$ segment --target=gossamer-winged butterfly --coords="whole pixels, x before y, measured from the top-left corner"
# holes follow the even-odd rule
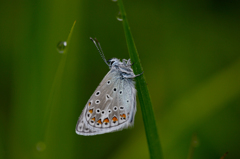
[[[80,135],[85,135],[85,136],[102,134],[121,130],[130,126],[133,126],[136,109],[136,92],[134,78],[142,74],[135,75],[131,67],[132,65],[130,60],[123,59],[122,63],[118,58],[113,58],[107,61],[103,53],[100,43],[95,39],[89,38],[93,41],[105,63],[109,66],[110,70],[101,82],[87,103],[80,116],[76,126],[76,133]]]

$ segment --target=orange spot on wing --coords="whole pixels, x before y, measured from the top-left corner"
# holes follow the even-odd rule
[[[95,117],[91,119],[93,120],[94,121],[95,121]]]
[[[127,115],[124,114],[120,115],[121,117],[126,118],[126,116]]]
[[[89,102],[88,105],[89,107],[91,104],[91,102]]]
[[[93,109],[91,109],[88,111],[92,114],[93,113]]]
[[[97,122],[100,124],[102,124],[101,120],[100,118]]]
[[[112,121],[118,121],[118,120],[115,116],[114,118],[113,116]]]
[[[108,123],[109,123],[109,119],[107,117],[106,120],[105,118],[103,122]]]

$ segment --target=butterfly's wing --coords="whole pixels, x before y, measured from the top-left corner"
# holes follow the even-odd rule
[[[136,112],[136,92],[133,79],[125,79],[120,76],[120,72],[112,68],[104,78],[98,87],[90,98],[80,116],[76,128],[76,133],[80,135],[94,135],[121,130],[129,126],[133,125],[134,121],[134,117]]]

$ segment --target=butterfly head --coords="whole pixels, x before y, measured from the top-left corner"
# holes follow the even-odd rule
[[[114,66],[119,65],[120,61],[120,60],[116,58],[111,58],[113,59],[110,59],[107,61],[110,68],[112,68]]]
[[[90,38],[95,45],[97,49],[99,52],[99,53],[106,64],[108,65],[110,69],[114,67],[120,67],[129,68],[131,69],[131,64],[132,66],[130,59],[129,60],[123,59],[122,63],[119,59],[115,58],[113,58],[107,61],[105,57],[100,44],[96,38],[94,39],[90,37]],[[130,70],[131,71],[132,73],[132,70]]]

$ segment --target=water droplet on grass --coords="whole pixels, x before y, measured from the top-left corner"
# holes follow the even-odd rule
[[[64,53],[65,49],[67,45],[67,42],[65,41],[60,41],[57,45],[57,51],[60,53]]]
[[[118,21],[123,21],[122,17],[121,12],[119,12],[116,18],[117,18]]]

